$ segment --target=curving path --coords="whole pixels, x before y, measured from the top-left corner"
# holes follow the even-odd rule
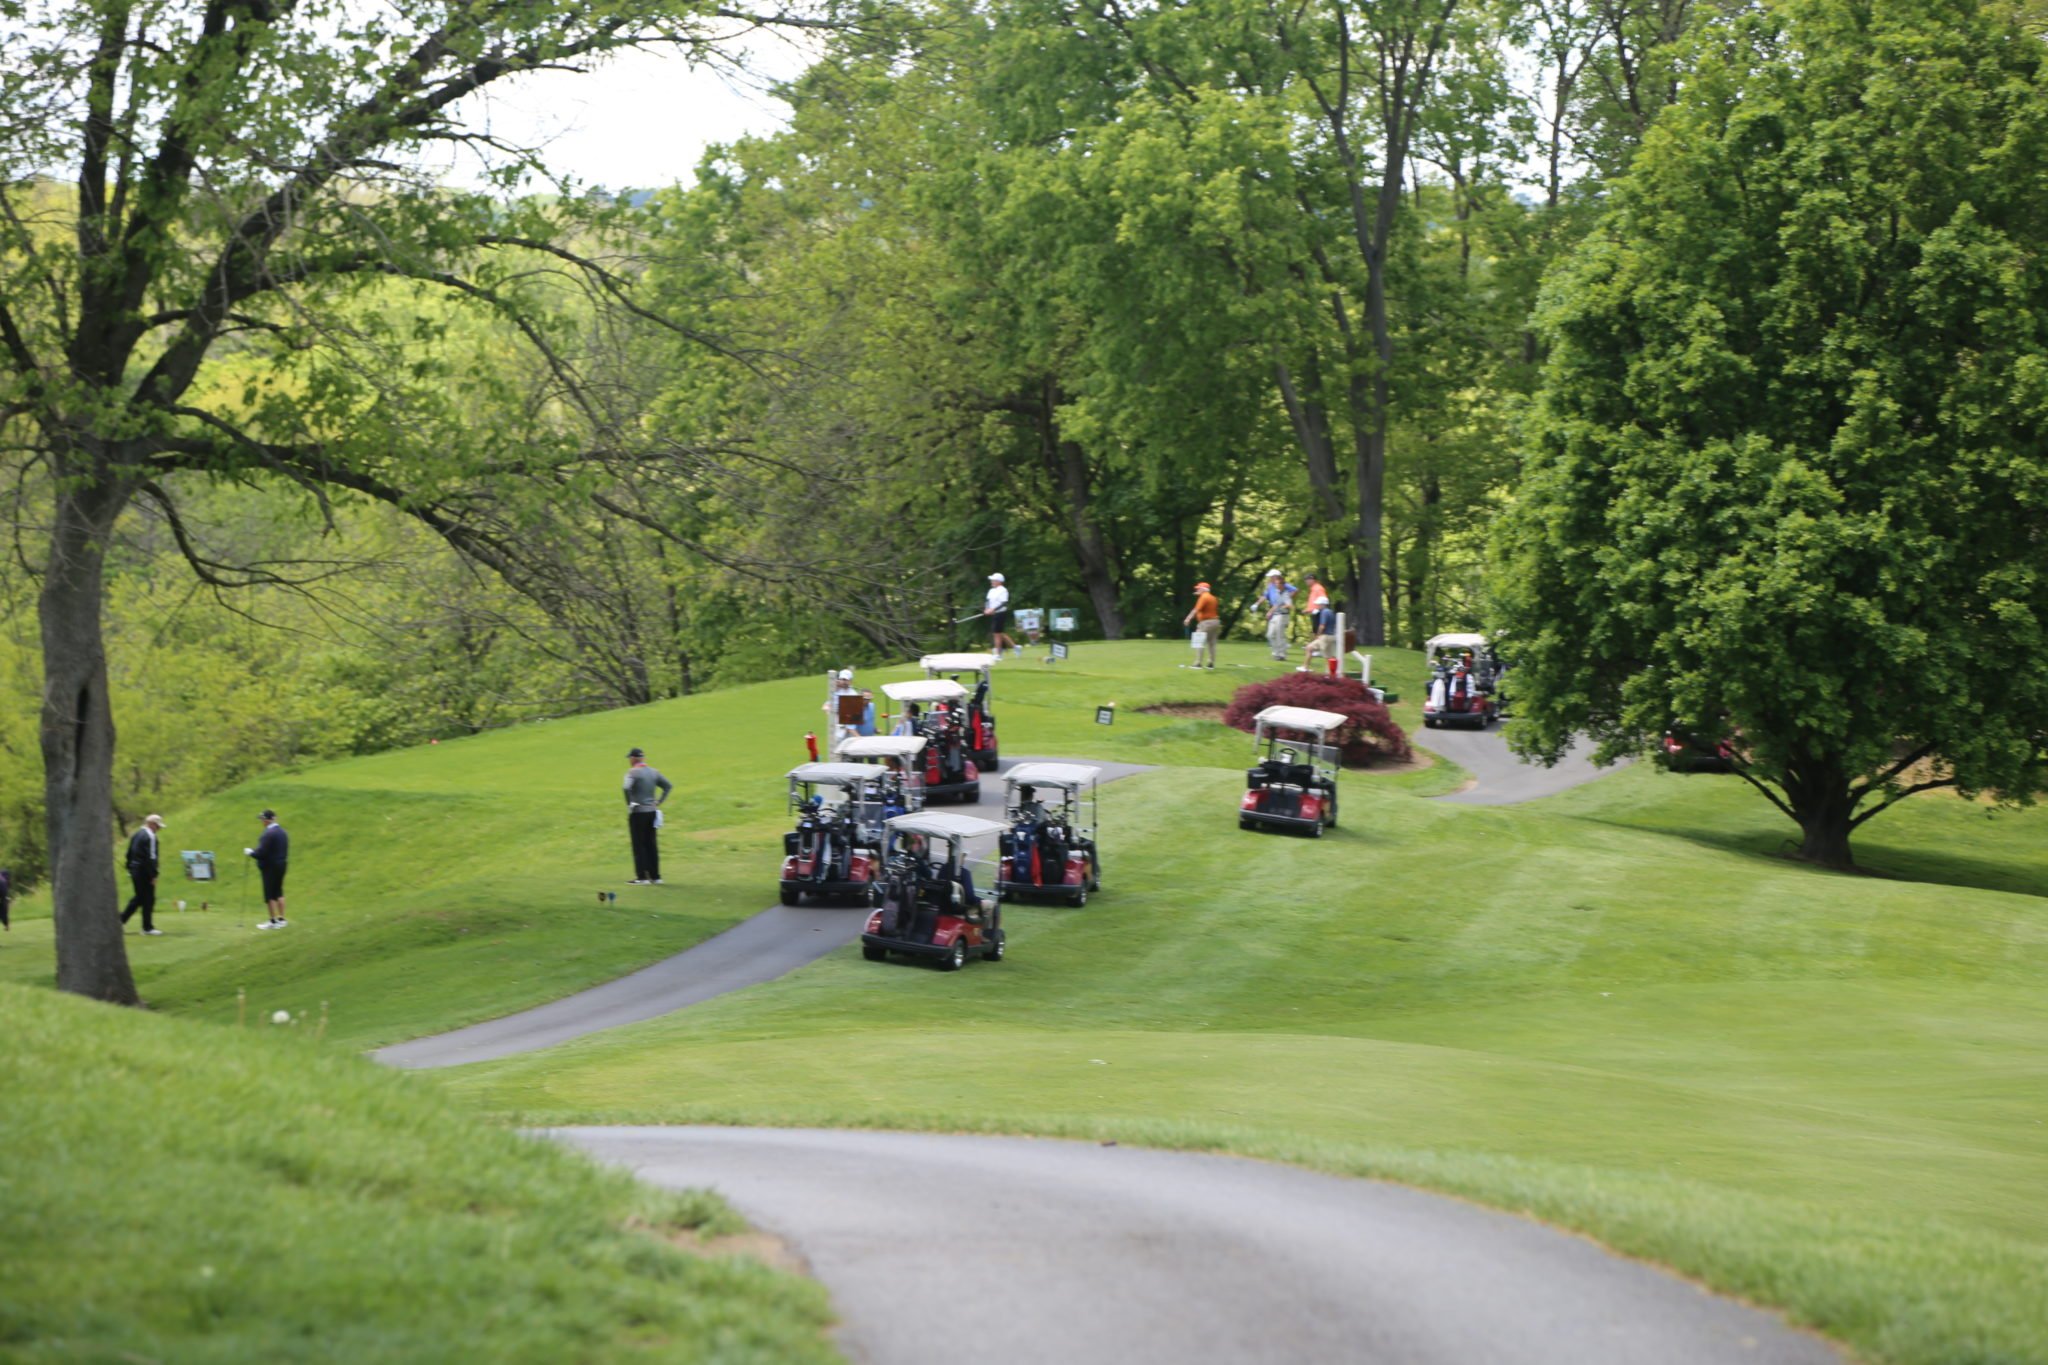
[[[1548,1226],[1404,1187],[1235,1158],[1048,1140],[875,1132],[709,1128],[566,1128],[548,1134],[661,1186],[715,1188],[752,1222],[786,1241],[833,1294],[846,1354],[869,1365],[1192,1365],[1199,1362],[1345,1362],[1357,1365],[1822,1365],[1842,1359],[1827,1345],[1764,1314]]]
[[[1503,731],[1497,727],[1484,730],[1455,728],[1425,729],[1410,738],[1414,743],[1460,765],[1474,776],[1472,785],[1435,799],[1453,803],[1483,805],[1513,804],[1552,795],[1615,772],[1627,762],[1607,768],[1595,767],[1589,759],[1593,746],[1581,738],[1555,767],[1547,768],[1523,760],[1508,748]]]
[[[687,950],[613,981],[523,1012],[446,1033],[396,1044],[370,1054],[377,1060],[404,1069],[435,1068],[484,1061],[546,1048],[584,1035],[657,1017],[720,995],[781,977],[857,939],[868,917],[866,907],[826,904],[786,907],[778,904]],[[978,804],[936,805],[931,808],[1001,818],[1003,788],[999,773],[984,779]],[[1147,769],[1140,765],[1083,760],[1100,769],[1101,782],[1113,781]],[[1025,756],[1006,756],[1004,769],[1026,762],[1049,760]]]

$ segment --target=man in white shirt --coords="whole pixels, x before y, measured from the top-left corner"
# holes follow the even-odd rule
[[[1010,617],[1008,592],[1003,573],[989,574],[989,586],[982,615],[988,618],[991,630],[991,646],[1000,658],[1007,650],[1016,650],[1021,653],[1021,647],[1006,633]]]

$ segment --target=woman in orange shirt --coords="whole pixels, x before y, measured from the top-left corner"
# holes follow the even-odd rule
[[[1216,668],[1216,644],[1220,629],[1220,607],[1207,582],[1195,584],[1196,599],[1193,608],[1184,619],[1184,626],[1192,624],[1197,638],[1206,654],[1206,668]],[[1205,667],[1199,656],[1195,667]]]

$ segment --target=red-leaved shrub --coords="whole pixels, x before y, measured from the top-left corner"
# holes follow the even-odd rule
[[[1349,678],[1333,678],[1321,673],[1294,673],[1267,682],[1247,684],[1236,691],[1224,716],[1224,723],[1249,733],[1255,729],[1254,717],[1267,706],[1286,705],[1310,708],[1341,714],[1350,721],[1333,736],[1345,764],[1364,767],[1376,762],[1408,760],[1412,753],[1405,733],[1391,718],[1385,705],[1375,700],[1364,684]]]

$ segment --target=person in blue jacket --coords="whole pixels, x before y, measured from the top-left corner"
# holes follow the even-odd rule
[[[264,829],[255,847],[244,849],[246,855],[253,859],[261,876],[268,920],[257,925],[257,929],[272,929],[286,926],[284,885],[288,862],[289,837],[271,809],[264,809],[261,813]]]

